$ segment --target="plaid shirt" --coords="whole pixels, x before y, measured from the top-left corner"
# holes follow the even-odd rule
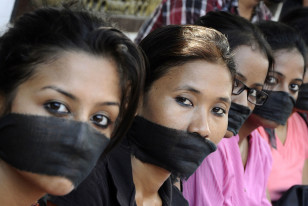
[[[162,0],[162,2],[156,9],[153,14],[153,16],[142,25],[135,40],[138,44],[146,35],[157,28],[165,25],[176,24],[193,24],[199,17],[204,16],[207,12],[212,11],[224,11],[236,14],[238,14],[238,0]],[[271,12],[261,0],[255,8],[250,22],[255,22],[261,20],[271,20]]]

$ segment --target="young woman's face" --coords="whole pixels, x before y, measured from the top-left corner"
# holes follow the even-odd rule
[[[227,128],[228,114],[231,98],[232,82],[230,73],[225,65],[209,63],[203,60],[192,61],[180,66],[173,67],[162,77],[154,82],[149,91],[145,96],[143,104],[138,114],[153,122],[168,127],[193,133],[197,133],[217,144],[223,137]]]
[[[114,123],[118,116],[119,112],[121,92],[118,73],[114,62],[106,58],[93,56],[85,53],[69,52],[65,52],[56,60],[47,64],[40,64],[31,78],[18,87],[16,96],[12,104],[12,108],[11,112],[16,113],[31,114],[45,116],[52,116],[80,121],[87,122],[99,131],[110,137],[114,127]],[[72,188],[72,183],[67,179],[60,177],[53,177],[35,174],[27,172],[19,172],[36,186],[44,189],[49,193],[56,195],[60,195],[67,194]]]
[[[274,91],[283,91],[288,93],[296,100],[298,96],[298,92],[300,87],[303,82],[304,64],[304,58],[297,49],[287,50],[284,49],[274,52],[275,65],[274,66],[274,71],[269,73],[269,77],[266,80],[266,89]],[[252,117],[255,121],[259,122],[258,125],[263,125],[270,128],[274,128],[279,125],[273,121],[265,119],[253,113]]]
[[[267,75],[269,62],[265,55],[258,50],[254,50],[248,46],[239,46],[235,51],[234,59],[236,64],[237,72],[236,78],[242,82],[248,87],[257,91],[262,91],[264,84],[265,79]],[[232,95],[232,102],[248,107],[252,111],[256,105],[250,102],[249,102],[247,98],[248,94],[248,90],[244,90],[243,92],[238,95]],[[256,95],[252,90],[250,95]]]
[[[267,57],[258,50],[254,50],[249,46],[240,46],[235,50],[235,54],[234,58],[236,65],[237,70],[237,74],[235,78],[239,80],[251,89],[249,93],[246,89],[241,93],[237,95],[232,95],[232,102],[249,108],[252,111],[256,105],[248,101],[248,92],[252,99],[253,98],[257,97],[256,91],[262,91],[264,83],[268,70],[269,63]],[[226,137],[230,137],[234,136],[232,132],[228,131],[227,130]]]

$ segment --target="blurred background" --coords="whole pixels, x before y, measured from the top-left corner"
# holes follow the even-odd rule
[[[162,0],[0,0],[0,36],[6,29],[10,22],[12,22],[19,16],[25,12],[31,11],[37,8],[47,6],[57,6],[71,2],[74,2],[92,11],[107,17],[120,29],[126,33],[133,41],[140,27],[145,20],[150,17],[158,5],[160,4]],[[295,2],[308,1],[308,0],[263,0],[272,12],[274,21],[278,19],[283,2]]]

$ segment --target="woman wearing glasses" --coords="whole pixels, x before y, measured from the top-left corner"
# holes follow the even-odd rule
[[[265,80],[272,67],[272,58],[270,48],[266,41],[261,34],[257,27],[241,17],[236,16],[223,12],[212,12],[199,19],[198,24],[216,29],[227,36],[232,50],[233,50],[237,71],[234,87],[231,107],[229,113],[228,131],[225,138],[218,144],[218,151],[207,157],[193,175],[187,181],[183,183],[183,191],[185,198],[189,201],[190,205],[195,206],[211,205],[215,206],[226,205],[247,205],[251,206],[270,205],[266,195],[266,188],[268,176],[271,168],[271,157],[270,148],[257,131],[252,131],[260,125],[253,122],[249,122],[245,121],[251,113],[256,105],[262,105],[266,100],[268,95],[262,91]]]
[[[307,179],[307,173],[303,173],[303,168],[307,168],[308,160],[308,131],[304,120],[297,112],[293,113],[298,94],[299,89],[303,81],[305,70],[305,58],[306,54],[304,41],[299,36],[298,32],[292,28],[284,24],[275,22],[265,22],[258,25],[272,48],[275,60],[275,70],[268,82],[271,87],[272,92],[270,93],[268,101],[261,108],[256,108],[252,117],[256,121],[267,122],[267,125],[272,126],[266,129],[258,128],[259,131],[270,145],[273,159],[273,166],[269,177],[268,188],[272,202],[278,200],[284,192],[294,185],[308,184]]]

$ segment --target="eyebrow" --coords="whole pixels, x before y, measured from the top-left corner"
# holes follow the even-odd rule
[[[54,90],[62,94],[67,97],[68,97],[73,100],[78,100],[78,98],[72,94],[65,91],[55,86],[46,86],[44,87],[40,90],[50,89]]]
[[[303,79],[296,78],[295,80],[294,78],[294,81],[298,81],[303,82]]]
[[[222,101],[228,104],[231,104],[231,102],[230,98],[222,97],[217,98],[221,101]]]
[[[275,73],[283,77],[286,76],[281,73],[277,71],[272,71],[272,73]]]
[[[197,94],[201,94],[202,93],[198,90],[188,85],[184,85],[184,86],[176,88],[175,90],[186,90]],[[231,102],[230,98],[224,97],[218,97],[217,99],[220,101],[222,101],[226,103],[231,104]]]
[[[244,75],[238,72],[237,71],[235,76],[238,76],[242,78],[244,82],[245,81],[248,79],[244,76]]]
[[[41,90],[50,89],[54,90],[73,100],[78,100],[78,98],[72,94],[63,90],[62,89],[55,86],[46,86],[41,89]],[[119,106],[120,108],[120,103],[118,102],[110,102],[106,101],[108,102],[104,102],[97,104],[100,106]]]
[[[265,85],[260,83],[255,83],[254,86],[259,87],[263,87]]]
[[[185,90],[198,94],[202,93],[200,91],[188,85],[183,85],[185,86],[178,87],[174,90],[176,91],[177,90]]]

